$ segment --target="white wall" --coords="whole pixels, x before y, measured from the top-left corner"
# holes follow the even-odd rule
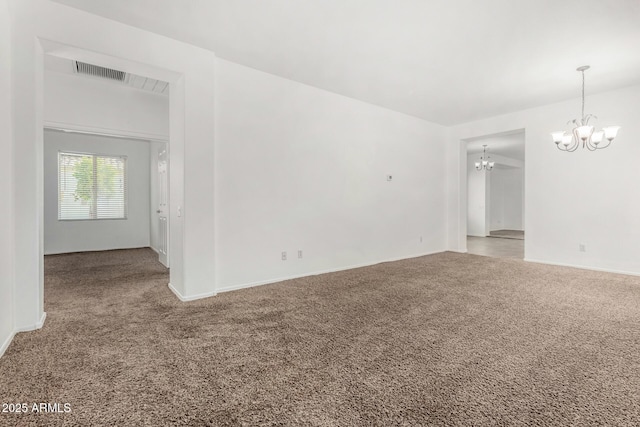
[[[148,139],[168,140],[169,132],[169,97],[147,91],[140,90],[116,83],[88,77],[45,70],[44,79],[44,115],[45,125],[66,129],[80,129],[99,133]]]
[[[10,12],[13,24],[11,68],[14,92],[21,95],[13,98],[13,163],[19,167],[14,168],[13,181],[20,184],[20,191],[15,194],[13,230],[21,238],[15,240],[14,282],[21,284],[16,289],[14,318],[15,329],[25,330],[39,327],[44,319],[43,280],[44,225],[43,144],[43,88],[44,80],[43,61],[45,52],[59,56],[65,53],[73,54],[78,59],[169,82],[171,86],[170,107],[170,131],[171,171],[170,178],[171,264],[170,279],[173,290],[185,299],[214,294],[213,275],[214,224],[210,216],[214,209],[213,138],[215,55],[209,51],[45,0],[9,0]],[[69,25],[79,22],[83,25]]]
[[[615,124],[622,126],[618,136],[611,147],[596,152],[580,149],[573,153],[559,152],[551,140],[549,132],[568,128],[566,122],[580,114],[580,99],[513,113],[458,126],[452,130],[448,155],[450,194],[453,198],[449,204],[449,247],[453,250],[465,250],[464,243],[460,237],[465,234],[466,218],[460,214],[466,212],[466,181],[462,177],[459,165],[467,160],[460,157],[462,140],[517,129],[525,129],[525,156],[527,164],[525,171],[525,228],[527,235],[525,242],[525,258],[529,260],[640,274],[640,200],[638,187],[640,171],[636,164],[640,158],[640,145],[635,137],[640,131],[637,113],[640,109],[640,86],[634,86],[586,97],[586,111],[598,116],[597,127]],[[586,252],[579,252],[579,244],[586,244]]]
[[[116,138],[101,136],[45,130],[44,135],[44,250],[45,254],[145,247],[150,246],[150,203],[149,196],[150,182],[149,159],[149,143],[145,141]],[[64,151],[127,156],[128,214],[126,220],[58,221],[58,151]]]
[[[13,245],[14,238],[13,227],[13,173],[12,150],[11,90],[10,67],[11,45],[10,20],[6,1],[0,0],[0,149],[3,154],[0,158],[0,190],[3,200],[0,204],[0,357],[4,353],[10,342],[14,332],[13,309],[14,264]]]
[[[488,220],[491,210],[491,188],[490,181],[492,172],[480,171],[476,171],[474,162],[478,159],[478,155],[473,154],[468,156],[467,165],[467,186],[468,190],[467,207],[467,235],[472,236],[485,237],[489,233]]]
[[[444,250],[446,242],[445,197],[445,128],[408,116],[218,59],[216,79],[216,212],[216,282],[219,290],[277,279],[348,267]],[[281,261],[281,251],[288,251],[288,261]],[[297,259],[297,250],[303,250],[303,259]],[[394,176],[391,182],[386,181],[386,174]]]
[[[524,195],[523,190],[523,168],[510,168],[497,165],[491,172],[490,189],[491,198],[490,207],[490,230],[510,229],[511,230],[523,230],[523,200]]]

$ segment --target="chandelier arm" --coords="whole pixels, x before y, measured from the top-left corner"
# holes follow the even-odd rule
[[[589,137],[585,145],[588,150],[591,151],[595,151],[599,148],[597,146],[592,144]]]
[[[569,151],[571,152],[576,151],[576,150],[581,144],[581,142],[584,148],[584,144],[583,142],[579,137],[576,130],[574,129],[573,133],[573,137],[572,141],[575,142],[569,147]]]
[[[581,141],[577,138],[575,136],[572,140],[573,142],[574,143],[567,147],[567,151],[569,152],[573,152],[576,151],[579,146]]]
[[[590,137],[586,139],[583,144],[585,148],[586,148],[590,151],[595,151],[595,147],[592,142]]]
[[[606,139],[607,143],[604,145],[600,145],[600,144],[595,148],[598,149],[602,149],[606,148],[610,146],[613,140]]]
[[[565,152],[574,152],[578,148],[580,144],[574,140],[574,143],[571,145],[566,147],[560,144],[558,144],[556,145],[559,150]]]

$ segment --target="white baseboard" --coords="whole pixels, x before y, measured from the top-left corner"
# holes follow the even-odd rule
[[[46,319],[47,314],[48,313],[44,312],[43,313],[40,320],[36,325],[36,328],[34,329],[38,329],[42,328]]]
[[[15,332],[13,332],[9,334],[9,335],[5,340],[0,346],[0,359],[4,354],[6,350],[7,350],[13,339],[15,335]]]
[[[46,312],[43,312],[41,318],[37,323],[32,326],[27,326],[19,328],[16,328],[16,333],[21,332],[25,332],[37,330],[43,327],[47,314]]]
[[[47,312],[43,312],[43,313],[40,319],[37,323],[33,325],[20,328],[16,328],[16,330],[10,334],[0,346],[0,357],[2,357],[12,341],[16,334],[20,332],[27,332],[37,330],[42,328],[46,319]]]
[[[627,275],[636,276],[640,276],[640,272],[632,272],[628,271],[611,269],[580,265],[565,263],[554,262],[550,261],[538,260],[529,258],[525,258],[524,261],[535,263],[553,265],[557,266],[568,267],[586,270],[605,272],[610,273]]]
[[[318,271],[283,277],[235,285],[221,287],[217,289],[218,293],[231,291],[258,286],[289,280],[312,276],[323,274],[336,272],[371,266],[387,262],[391,262],[414,258],[441,253],[445,250],[439,250],[430,252],[401,257],[382,260],[373,262],[347,266],[337,268]]]
[[[213,292],[195,295],[186,297],[181,294],[178,290],[169,283],[168,286],[171,291],[177,296],[179,300],[183,302],[187,302],[210,297],[217,295],[215,291]]]

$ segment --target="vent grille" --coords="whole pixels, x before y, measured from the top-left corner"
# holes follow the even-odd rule
[[[78,61],[75,61],[76,71],[81,74],[85,74],[107,79],[124,82],[126,76],[125,72],[108,68],[98,66]]]

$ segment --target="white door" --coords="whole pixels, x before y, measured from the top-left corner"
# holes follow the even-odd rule
[[[169,267],[168,252],[168,223],[167,219],[168,213],[168,173],[167,169],[168,165],[166,148],[160,148],[158,151],[158,176],[159,180],[158,185],[159,192],[158,203],[158,208],[156,212],[158,215],[158,246],[159,260],[164,266]]]

